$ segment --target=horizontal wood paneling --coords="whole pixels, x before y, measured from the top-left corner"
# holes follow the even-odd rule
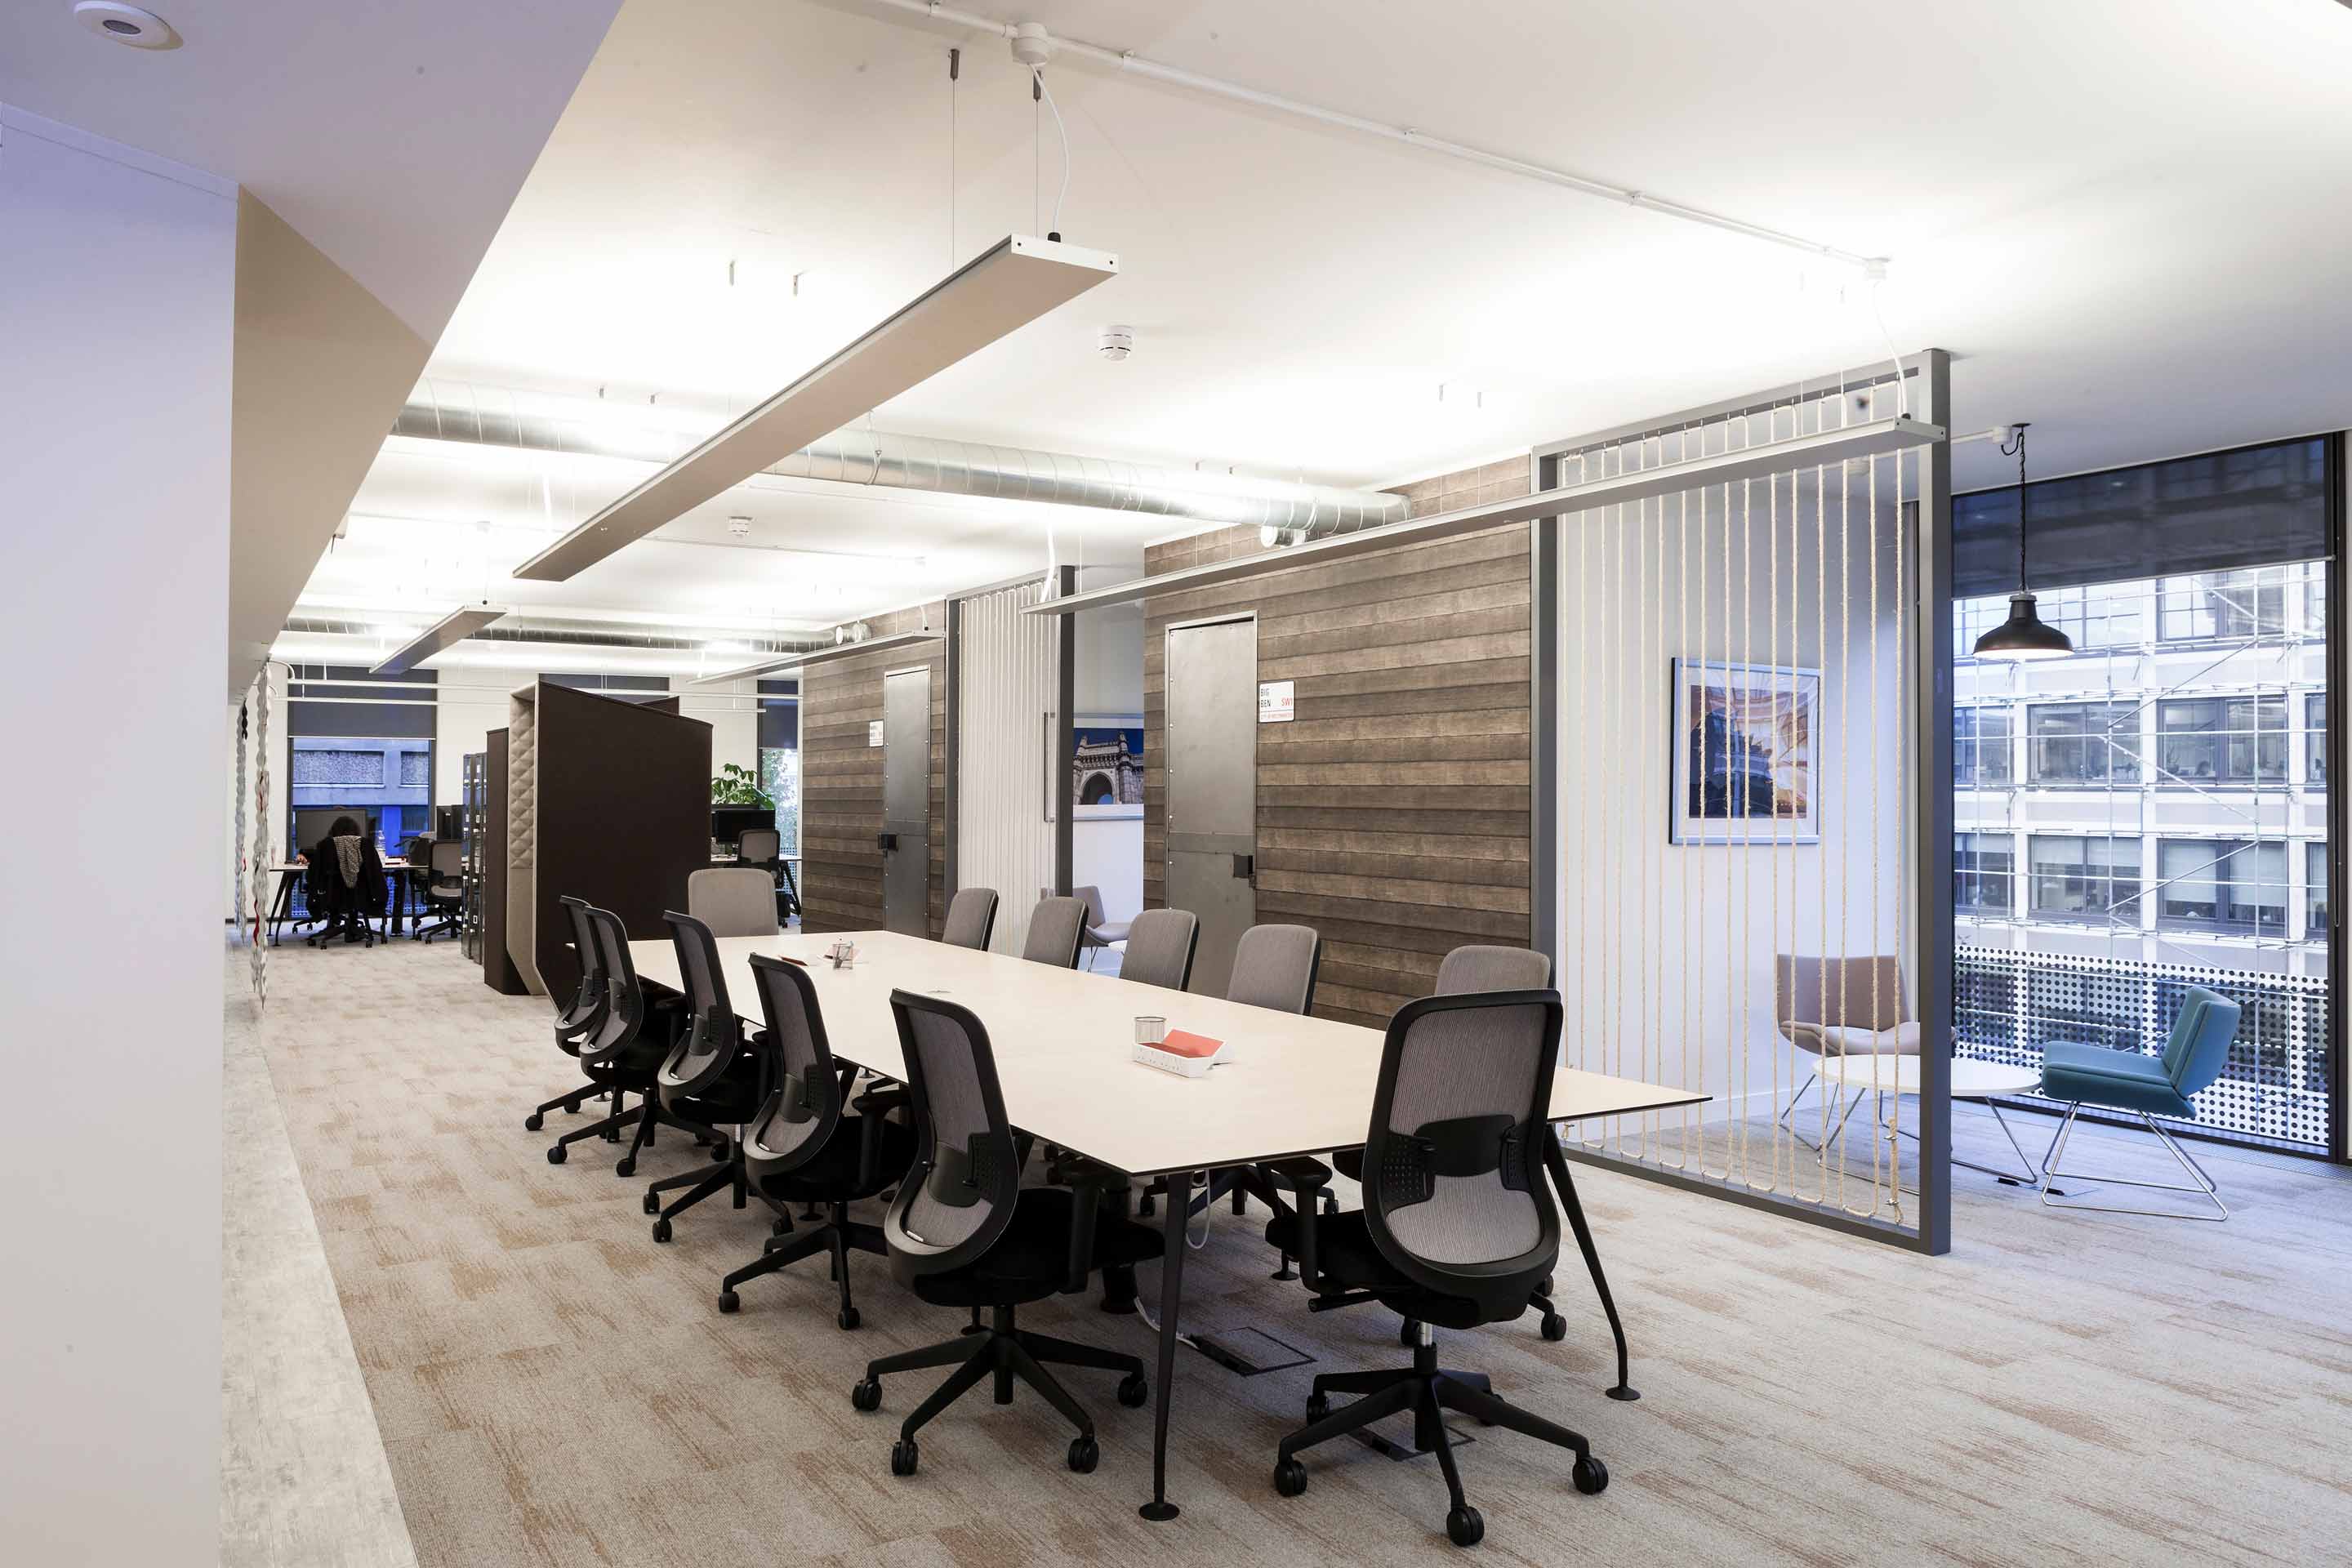
[[[1259,920],[1314,925],[1325,941],[1316,1013],[1379,1027],[1402,1002],[1429,994],[1444,952],[1467,942],[1525,944],[1529,939],[1529,559],[1528,530],[1518,527],[1147,599],[1145,657],[1145,904],[1159,907],[1165,898],[1164,653],[1168,624],[1246,609],[1258,616],[1259,679],[1296,681],[1297,721],[1259,727],[1256,776]],[[1417,514],[1527,492],[1524,459],[1407,488]],[[1147,550],[1147,574],[1258,552],[1255,529],[1214,531]]]
[[[946,900],[945,875],[950,829],[946,803],[946,609],[942,602],[927,609],[911,608],[868,619],[875,637],[929,627],[941,636],[940,643],[885,649],[811,667],[801,676],[803,927],[809,931],[874,930],[883,924],[882,868],[883,750],[868,745],[869,724],[882,718],[884,674],[927,664],[930,669],[929,929],[935,938],[942,929]]]

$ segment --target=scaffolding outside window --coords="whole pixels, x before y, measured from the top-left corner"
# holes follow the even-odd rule
[[[2032,913],[2042,919],[2139,923],[2137,906],[2141,894],[2141,845],[2137,837],[2036,835],[2030,839]]]
[[[2139,704],[2127,702],[2042,703],[2028,708],[2032,783],[2045,785],[2097,785],[2137,783],[2140,775]]]
[[[2157,915],[2159,925],[2282,939],[2286,936],[2289,891],[2287,848],[2285,843],[2166,837],[2158,844]]]
[[[2285,698],[2282,696],[2168,699],[2157,703],[2158,785],[2284,784],[2287,774],[2288,742]]]

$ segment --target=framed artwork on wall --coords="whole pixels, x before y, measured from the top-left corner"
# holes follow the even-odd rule
[[[1676,844],[1815,844],[1821,837],[1818,738],[1822,676],[1819,669],[1675,658],[1671,662],[1672,700],[1670,841]]]

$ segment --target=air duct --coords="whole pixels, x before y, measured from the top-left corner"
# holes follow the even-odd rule
[[[761,471],[778,477],[1136,512],[1217,526],[1252,526],[1305,530],[1317,536],[1401,521],[1409,510],[1403,497],[1381,492],[1236,478],[1110,459],[870,430],[841,429]],[[668,464],[694,445],[698,437],[656,427],[561,418],[519,411],[527,397],[468,386],[463,398],[427,383],[402,411],[394,436]]]

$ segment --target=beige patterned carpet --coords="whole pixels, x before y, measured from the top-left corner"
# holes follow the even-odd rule
[[[879,1416],[855,1413],[846,1395],[867,1357],[945,1338],[959,1321],[895,1289],[880,1259],[857,1259],[864,1329],[838,1332],[822,1264],[751,1284],[739,1316],[714,1310],[718,1277],[758,1253],[765,1219],[709,1203],[679,1219],[676,1242],[656,1247],[638,1205],[644,1180],[686,1170],[691,1152],[667,1137],[626,1183],[593,1141],[554,1168],[521,1116],[568,1082],[540,1000],[492,994],[450,943],[367,951],[280,949],[259,1044],[288,1128],[420,1563],[429,1567],[726,1564],[1376,1563],[1446,1561],[1444,1489],[1429,1458],[1393,1463],[1346,1442],[1311,1455],[1309,1492],[1284,1500],[1268,1485],[1276,1438],[1297,1419],[1312,1370],[1398,1363],[1394,1321],[1374,1308],[1310,1317],[1297,1285],[1271,1282],[1261,1224],[1223,1215],[1187,1270],[1188,1325],[1263,1328],[1318,1357],[1317,1365],[1243,1380],[1187,1352],[1180,1362],[1170,1491],[1185,1510],[1174,1525],[1147,1525],[1150,1413],[1119,1408],[1105,1377],[1071,1375],[1100,1428],[1103,1461],[1088,1477],[1064,1468],[1065,1428],[1037,1400],[963,1402],[926,1430],[919,1477],[893,1479],[886,1451],[929,1374],[894,1379]],[[2352,1522],[2352,1177],[2312,1163],[2216,1151],[2208,1159],[2239,1215],[2225,1226],[2042,1213],[2027,1194],[1960,1174],[1952,1257],[1933,1261],[1609,1173],[1579,1177],[1633,1334],[1639,1404],[1606,1401],[1608,1336],[1571,1253],[1560,1270],[1569,1340],[1544,1343],[1533,1321],[1450,1339],[1445,1362],[1490,1372],[1497,1392],[1590,1434],[1613,1480],[1601,1497],[1576,1495],[1562,1454],[1497,1432],[1459,1450],[1469,1491],[1486,1517],[1486,1561],[1535,1564],[2308,1564],[2344,1561]],[[1151,1355],[1146,1325],[1070,1297],[1033,1312],[1034,1327]],[[1960,1136],[1986,1155],[1988,1130],[1970,1115]]]

